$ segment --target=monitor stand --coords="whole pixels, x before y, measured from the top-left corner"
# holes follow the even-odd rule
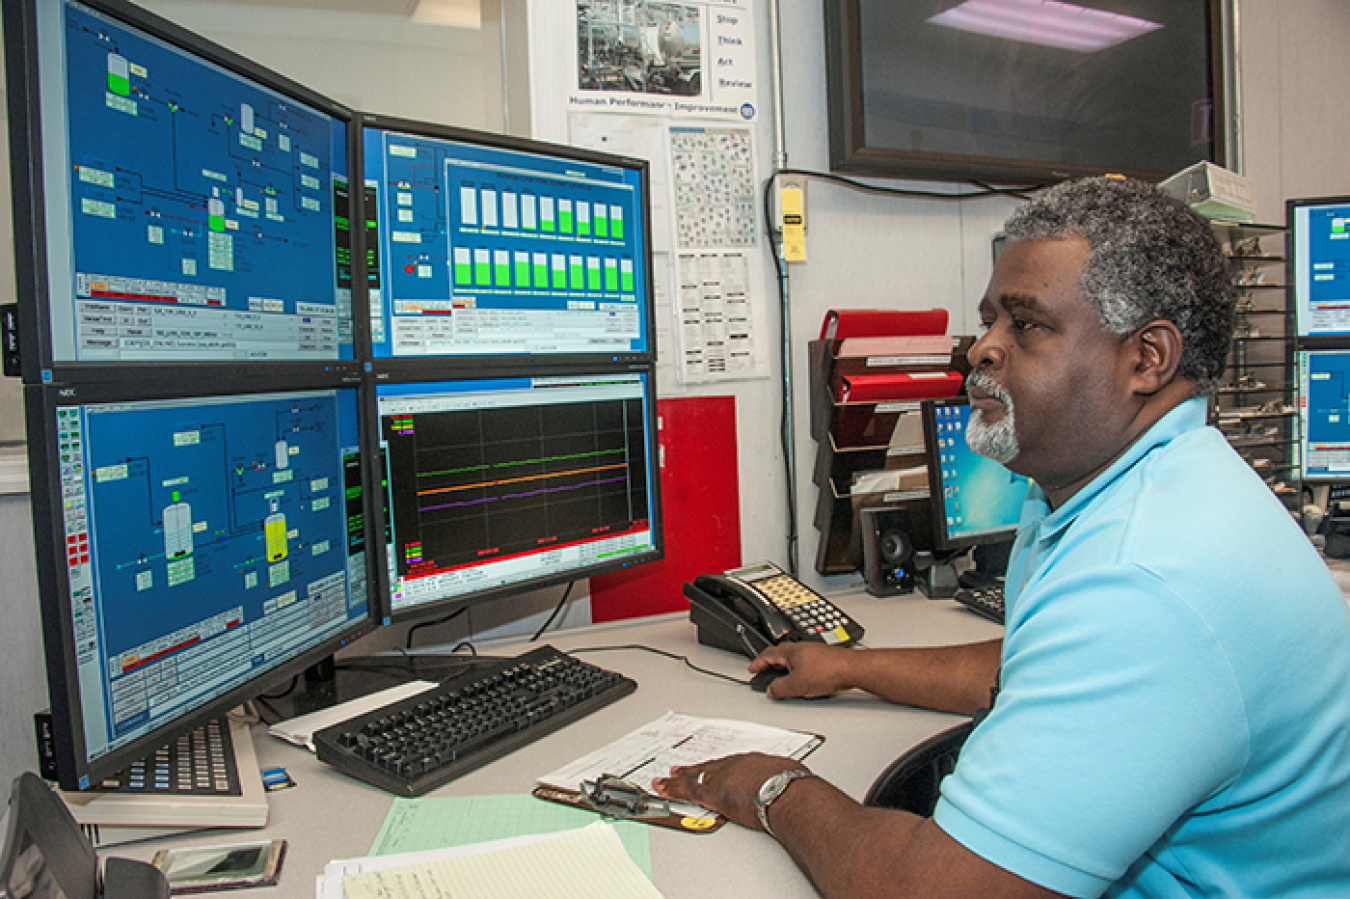
[[[920,592],[931,599],[949,598],[953,596],[958,585],[956,568],[953,563],[960,553],[938,553],[920,552],[915,554],[915,583]]]
[[[384,690],[416,680],[439,681],[463,672],[468,661],[464,656],[452,657],[441,655],[410,654],[406,656],[387,656],[335,659],[331,656],[305,670],[283,694],[260,696],[256,703],[262,721],[270,725],[344,704]]]

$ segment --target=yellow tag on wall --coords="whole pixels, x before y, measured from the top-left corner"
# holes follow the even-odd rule
[[[789,262],[803,262],[807,259],[805,239],[804,192],[800,186],[784,186],[780,191],[781,225],[784,259]]]

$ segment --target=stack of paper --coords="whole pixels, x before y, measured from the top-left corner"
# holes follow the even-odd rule
[[[317,882],[316,899],[513,899],[524,896],[546,899],[660,899],[661,895],[627,854],[610,824],[599,821],[584,828],[560,833],[516,837],[468,846],[331,862]]]

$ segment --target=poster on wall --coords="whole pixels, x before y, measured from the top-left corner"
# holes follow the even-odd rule
[[[603,112],[755,120],[758,114],[753,15],[749,0],[576,0],[576,55],[575,86],[569,97],[569,109],[574,112]]]

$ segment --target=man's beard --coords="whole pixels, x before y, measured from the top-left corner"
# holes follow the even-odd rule
[[[1002,464],[1007,464],[1017,457],[1020,451],[1015,431],[1014,407],[1010,396],[990,376],[977,369],[967,378],[967,385],[975,387],[1002,403],[1004,407],[1004,415],[996,422],[988,422],[982,410],[973,407],[965,434],[966,443],[975,452]]]

